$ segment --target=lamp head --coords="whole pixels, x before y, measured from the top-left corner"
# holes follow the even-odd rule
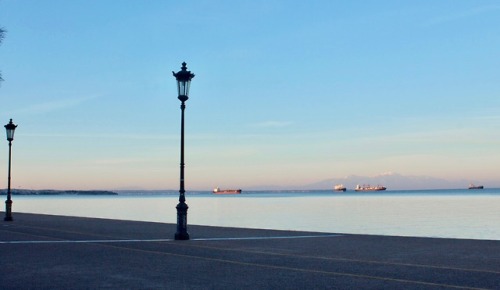
[[[7,125],[3,126],[6,128],[7,139],[9,142],[14,140],[14,133],[17,126],[18,125],[13,124],[12,119],[10,119],[10,121]]]
[[[186,62],[182,62],[182,66],[180,71],[176,73],[172,72],[177,81],[178,95],[178,99],[182,101],[183,102],[188,100],[189,94],[189,89],[191,80],[195,75],[189,71],[187,69]]]

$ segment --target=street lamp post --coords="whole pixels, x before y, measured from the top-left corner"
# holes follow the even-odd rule
[[[181,69],[178,73],[172,72],[177,81],[178,98],[181,102],[181,140],[180,163],[180,179],[179,202],[176,207],[177,211],[177,230],[175,234],[175,240],[189,240],[189,235],[187,231],[187,214],[188,206],[185,202],[184,172],[184,119],[185,102],[188,100],[190,83],[192,79],[195,75],[188,71],[184,61]]]
[[[7,139],[9,142],[9,151],[8,172],[8,185],[6,205],[6,214],[4,220],[5,221],[13,221],[12,212],[11,186],[11,154],[12,142],[14,139],[14,133],[17,126],[17,125],[13,124],[12,119],[10,119],[10,121],[6,126],[5,124]]]

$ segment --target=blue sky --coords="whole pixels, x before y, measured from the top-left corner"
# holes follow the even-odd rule
[[[422,175],[448,179],[476,180],[499,186],[498,165],[500,161],[500,3],[496,1],[277,1],[192,1],[2,0],[0,4],[0,26],[8,31],[0,49],[0,69],[5,80],[0,86],[0,115],[6,125],[11,117],[18,126],[13,146],[13,188],[109,189],[130,188],[161,189],[178,187],[179,167],[180,110],[172,70],[178,71],[184,60],[195,75],[186,111],[186,189],[210,189],[216,186],[248,188],[265,185],[295,186],[353,174],[371,176],[390,171],[406,175]],[[4,141],[5,154],[0,154],[0,176],[7,176],[8,144]]]

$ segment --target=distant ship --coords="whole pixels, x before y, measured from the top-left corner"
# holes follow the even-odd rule
[[[344,192],[346,191],[346,187],[342,184],[339,184],[334,186],[334,191],[340,191]]]
[[[215,194],[239,194],[243,191],[240,189],[228,189],[222,190],[218,187],[213,190],[214,195]]]
[[[355,191],[382,191],[386,190],[386,187],[378,185],[377,186],[363,185],[364,186],[357,185],[355,189]]]
[[[477,186],[471,183],[468,188],[469,189],[484,189],[484,186],[480,185],[481,186]]]

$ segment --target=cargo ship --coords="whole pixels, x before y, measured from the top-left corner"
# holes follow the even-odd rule
[[[477,186],[473,184],[470,184],[468,188],[469,189],[484,189],[484,186],[481,185]]]
[[[357,185],[355,189],[355,191],[382,191],[386,190],[386,187],[378,185],[377,186],[363,185],[364,186]]]
[[[225,189],[223,190],[218,187],[214,189],[213,188],[213,193],[216,194],[241,194],[242,190],[240,189]]]
[[[344,192],[346,191],[346,187],[342,184],[339,184],[334,186],[334,191],[340,191]]]

